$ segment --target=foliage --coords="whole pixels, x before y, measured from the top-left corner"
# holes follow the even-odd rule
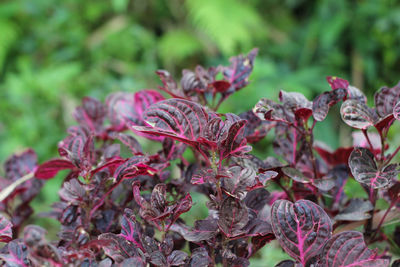
[[[272,240],[277,240],[284,251],[293,259],[280,262],[277,266],[389,266],[391,257],[396,255],[398,226],[392,231],[385,231],[385,223],[399,221],[400,198],[399,163],[391,163],[400,150],[400,146],[393,151],[387,135],[397,116],[397,108],[400,98],[397,87],[380,89],[375,96],[375,108],[369,108],[366,95],[345,80],[335,77],[327,77],[332,90],[320,94],[311,102],[302,93],[281,91],[279,95],[280,104],[264,97],[252,110],[239,115],[219,112],[219,106],[232,95],[246,89],[258,49],[253,49],[247,54],[231,58],[230,65],[184,71],[179,85],[165,69],[157,72],[163,84],[159,89],[173,97],[167,99],[155,90],[144,90],[134,93],[113,93],[107,97],[105,103],[90,97],[83,98],[81,106],[75,108],[74,117],[79,124],[68,128],[68,135],[57,145],[60,157],[38,164],[36,153],[30,149],[10,157],[5,163],[5,177],[1,179],[1,241],[8,244],[1,249],[0,258],[6,266],[50,265],[119,266],[195,266],[248,266],[257,253]],[[52,204],[52,212],[41,214],[58,220],[61,225],[56,242],[48,241],[43,227],[24,224],[32,213],[31,202],[39,192],[45,180],[54,178],[58,171],[69,170],[59,191],[60,201]],[[320,142],[315,141],[314,130],[317,124],[324,123],[330,108],[340,102],[342,121],[357,130],[353,146],[340,148],[333,152]],[[208,217],[196,218],[192,226],[184,215],[192,212],[194,191],[207,197]],[[275,157],[260,158],[249,152],[273,129],[275,133],[274,146]],[[357,198],[343,194],[349,180],[357,181],[366,193],[366,198]],[[139,136],[157,144],[160,150],[153,154],[140,147]],[[368,245],[383,246],[390,249],[369,249]],[[378,206],[378,201],[384,201],[389,207]]]

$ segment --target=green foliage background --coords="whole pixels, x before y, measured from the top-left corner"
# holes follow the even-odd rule
[[[276,99],[279,89],[302,92],[311,99],[318,92],[329,90],[324,76],[333,75],[345,78],[371,96],[380,86],[396,84],[400,76],[400,1],[377,0],[322,0],[318,1],[292,0],[114,0],[105,1],[91,0],[80,1],[72,0],[3,0],[0,4],[0,161],[3,162],[11,153],[31,146],[37,151],[40,161],[56,156],[57,142],[63,138],[67,127],[74,123],[71,115],[74,108],[83,96],[89,95],[103,100],[108,93],[120,90],[133,91],[145,88],[155,88],[159,82],[153,71],[164,67],[179,79],[181,68],[193,68],[198,64],[210,65],[227,63],[230,56],[240,53],[247,53],[252,47],[259,47],[260,51],[249,86],[234,96],[222,107],[223,111],[240,112],[250,109],[262,96]],[[333,147],[338,146],[339,142],[350,143],[348,133],[337,130],[337,119],[330,119],[327,124],[317,132]],[[56,198],[54,192],[41,197],[48,200]],[[56,190],[57,185],[52,180],[47,191]]]

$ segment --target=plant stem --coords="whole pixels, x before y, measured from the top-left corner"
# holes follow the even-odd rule
[[[388,159],[384,164],[384,166],[390,163],[391,161],[396,155],[400,150],[400,146],[398,147],[397,148]]]
[[[384,214],[379,223],[374,233],[371,238],[372,241],[375,238],[384,222],[385,218],[386,218],[390,211],[396,203],[396,201],[395,201],[391,203],[389,207]]]
[[[34,178],[34,173],[32,172],[30,173],[29,173],[17,180],[13,182],[13,183],[9,185],[0,192],[0,202],[6,199],[14,190],[17,187],[21,184],[33,178]]]
[[[112,186],[110,190],[105,193],[97,203],[92,209],[90,212],[89,219],[90,220],[97,209],[104,203],[105,199],[117,186],[121,184],[124,179],[120,179],[114,186]]]
[[[374,149],[369,137],[367,133],[367,130],[363,129],[362,132],[364,135],[369,145],[371,150],[373,150]]]

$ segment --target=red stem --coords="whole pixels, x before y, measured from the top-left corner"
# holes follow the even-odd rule
[[[98,203],[94,206],[90,212],[89,219],[91,219],[96,210],[104,203],[105,199],[117,186],[121,184],[124,179],[120,179],[114,186],[102,196]]]
[[[369,137],[367,133],[367,130],[363,129],[362,131],[369,145],[371,150],[373,151],[374,149],[371,142]]]
[[[389,162],[390,164],[390,162],[396,155],[400,150],[400,146],[398,147],[397,148],[393,153],[384,164],[384,166],[388,164]]]

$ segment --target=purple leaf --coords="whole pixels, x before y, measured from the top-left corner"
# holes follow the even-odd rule
[[[121,267],[133,267],[131,266],[140,267],[144,267],[146,266],[146,262],[140,257],[131,257],[133,258],[128,258],[123,260],[118,266]],[[103,267],[100,263],[99,267]],[[112,263],[111,261],[110,266],[111,267]]]
[[[228,237],[234,237],[242,234],[245,232],[241,229],[248,223],[249,218],[248,215],[248,211],[246,207],[243,202],[235,198],[231,197],[226,197],[222,203],[220,208],[219,213],[218,225],[222,232]]]
[[[311,183],[311,179],[308,177],[307,177],[297,169],[290,167],[285,167],[281,169],[284,174],[295,181],[301,183]]]
[[[248,143],[255,143],[263,139],[267,134],[272,127],[274,125],[271,123],[266,121],[262,121],[259,117],[255,115],[253,111],[250,111],[252,110],[239,114],[239,117],[246,120],[247,122],[245,126],[244,135],[246,138]]]
[[[304,265],[309,260],[316,255],[318,255],[326,240],[330,238],[332,230],[332,226],[330,218],[320,206],[308,200],[300,200],[293,204],[292,202],[285,200],[278,200],[273,203],[271,210],[271,224],[276,237],[284,250],[292,257]]]
[[[255,106],[253,109],[254,114],[258,116],[261,120],[275,121],[289,123],[289,121],[293,120],[293,115],[291,115],[284,109],[282,105],[278,104],[271,100],[264,98],[262,98]]]
[[[281,90],[279,94],[279,98],[284,108],[293,112],[296,116],[297,117],[303,118],[304,120],[308,119],[308,117],[312,115],[312,102],[309,101],[303,94],[295,92],[286,92],[282,90]]]
[[[174,139],[193,146],[197,145],[197,139],[202,131],[202,130],[208,119],[208,115],[201,105],[184,99],[167,99],[169,100],[164,100],[150,106],[143,114],[145,121],[154,126],[148,127],[131,126],[133,130],[148,134],[170,137]]]
[[[188,254],[182,251],[178,250],[174,250],[168,257],[167,260],[170,266],[180,266],[184,265],[186,261],[188,258]]]
[[[302,267],[302,265],[291,260],[284,260],[280,262],[274,267]]]
[[[346,100],[349,99],[355,100],[359,102],[361,102],[365,104],[367,103],[367,98],[363,92],[359,89],[353,86],[348,86],[347,91],[347,95]]]
[[[400,101],[398,102],[397,102],[395,106],[393,108],[393,115],[396,120],[400,120]]]
[[[121,232],[119,235],[123,237],[127,240],[131,242],[139,248],[143,250],[144,250],[141,242],[142,230],[139,223],[136,220],[132,210],[128,209],[125,209],[124,214],[121,221]]]
[[[86,191],[83,185],[76,179],[71,179],[71,180],[64,182],[63,186],[59,192],[60,198],[70,203],[71,204],[80,205],[84,200],[86,196]]]
[[[132,154],[136,155],[141,154],[143,153],[142,148],[140,144],[136,139],[136,138],[130,135],[122,133],[117,133],[112,137],[119,139],[124,145],[128,147]]]
[[[354,128],[361,129],[366,129],[374,124],[375,120],[373,112],[362,102],[355,100],[348,99],[344,102],[341,107],[340,111],[343,121],[350,126]]]
[[[339,221],[337,220],[348,221],[360,221],[365,220],[370,218],[372,216],[368,213],[375,208],[373,207],[371,202],[367,200],[363,200],[358,198],[354,198],[350,200],[350,202],[347,207],[346,207],[338,214],[334,217],[334,220]]]
[[[398,84],[392,88],[386,87],[386,86],[381,88],[375,95],[375,103],[376,111],[380,118],[381,117],[385,117],[393,113],[393,110],[395,106],[400,100],[400,83]]]
[[[193,250],[192,253],[189,263],[188,267],[208,267],[210,262],[210,259],[207,251],[204,247],[200,247]]]
[[[192,199],[190,194],[188,193],[184,198],[180,199],[174,209],[174,216],[176,220],[182,213],[188,212],[191,209],[192,205]]]
[[[389,187],[393,184],[395,179],[400,171],[397,164],[391,164],[387,166],[383,166],[379,170],[375,162],[374,156],[369,149],[359,147],[354,149],[350,156],[349,161],[349,166],[352,173],[355,179],[359,182],[367,185],[375,189]]]
[[[226,138],[220,143],[219,148],[221,160],[225,159],[230,156],[241,156],[246,153],[251,151],[252,147],[246,145],[247,141],[244,135],[244,127],[248,121],[245,120],[240,120],[231,124],[228,131]]]
[[[247,187],[251,187],[255,185],[257,181],[256,180],[256,173],[253,169],[247,168],[242,168],[238,166],[234,166],[228,169],[231,174],[230,177],[225,178],[223,181],[223,185],[225,190],[231,195],[240,197],[244,195]]]
[[[388,267],[390,261],[385,259],[377,259],[377,250],[371,250],[365,245],[362,233],[354,231],[347,231],[333,236],[331,239],[326,242],[322,251],[319,266],[330,267],[372,267],[377,266],[384,267]]]
[[[184,225],[180,223],[176,223],[172,225],[170,229],[181,234],[184,239],[190,242],[199,242],[204,240],[208,240],[215,236],[218,232],[218,229],[217,220],[213,219],[207,219],[203,220],[199,220],[195,222],[195,224],[194,229],[191,229]]]
[[[8,252],[8,254],[0,254],[0,259],[4,260],[4,261],[7,265],[5,266],[10,267],[26,267],[31,266],[31,264],[28,258],[28,251],[27,247],[22,241],[17,239],[18,240],[14,240],[7,244]]]
[[[157,184],[154,188],[151,195],[151,198],[150,202],[152,207],[160,212],[160,213],[164,211],[166,207],[166,185],[164,184]]]
[[[231,84],[231,88],[226,92],[231,93],[239,90],[244,87],[249,83],[248,79],[253,69],[254,60],[259,50],[255,48],[251,50],[247,56],[239,55],[230,59],[231,65],[227,67],[223,67],[223,75],[225,79]]]
[[[328,113],[330,107],[331,107],[341,100],[342,100],[346,97],[347,93],[346,89],[342,88],[339,88],[332,91],[325,92],[314,99],[312,107],[314,119],[318,121],[323,121],[326,117]]]
[[[5,217],[1,214],[0,215],[0,242],[4,242],[6,243],[12,240],[12,228],[13,226],[11,222]]]
[[[59,159],[54,159],[45,162],[39,165],[35,172],[34,176],[39,179],[50,179],[57,175],[58,172],[65,169],[74,169],[75,165],[70,162],[69,160]]]
[[[134,107],[136,112],[141,119],[143,114],[147,109],[148,107],[157,102],[161,101],[165,99],[159,92],[152,90],[143,90],[136,92],[134,95]]]
[[[158,251],[154,251],[150,253],[150,262],[156,266],[162,267],[167,266],[168,266],[168,263],[166,257],[161,253],[163,252]]]
[[[136,114],[133,109],[133,95],[127,93],[119,92],[115,93],[109,95],[106,100],[107,110],[107,114],[111,124],[114,130],[119,131],[124,130],[125,126],[125,120],[121,113],[131,114],[131,117],[137,119]],[[128,108],[128,110],[125,109]]]
[[[33,171],[37,164],[37,157],[35,152],[31,149],[27,149],[21,153],[12,155],[11,157],[7,159],[4,165],[4,169],[6,177],[11,180],[16,180],[29,173]]]
[[[108,256],[118,263],[123,261],[124,259],[139,256],[141,255],[136,246],[132,243],[126,240],[124,237],[110,233],[106,233],[98,236],[98,239],[104,241],[108,241],[108,244],[102,247],[106,255]]]
[[[85,97],[82,101],[82,107],[78,107],[73,114],[77,122],[81,125],[85,126],[92,131],[95,132],[102,126],[104,119],[106,115],[106,109],[104,105],[99,101],[93,98],[89,97]]]
[[[182,91],[178,89],[178,87],[175,81],[172,77],[168,71],[164,70],[159,70],[155,72],[160,78],[163,84],[163,86],[159,86],[158,88],[175,98],[183,98],[186,96],[184,96]]]

